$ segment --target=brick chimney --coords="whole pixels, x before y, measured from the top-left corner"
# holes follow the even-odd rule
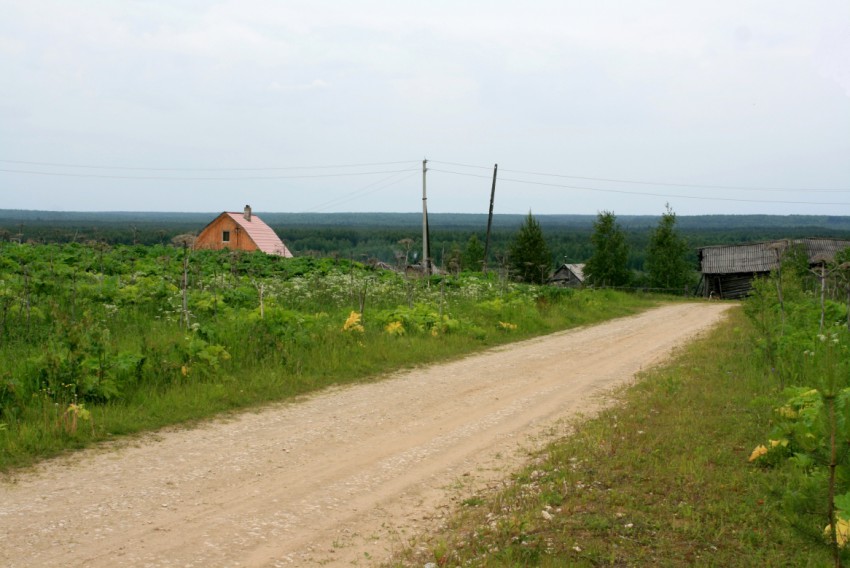
[[[249,222],[251,221],[252,213],[252,211],[250,205],[246,205],[244,209],[244,218]]]

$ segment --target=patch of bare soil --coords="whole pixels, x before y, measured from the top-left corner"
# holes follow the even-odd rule
[[[0,486],[0,566],[147,566],[151,567],[377,565],[416,536],[439,524],[458,498],[510,474],[559,420],[593,412],[605,399],[600,394],[632,379],[637,371],[657,363],[675,348],[719,321],[728,305],[716,303],[688,303],[662,307],[636,316],[510,345],[452,362],[406,372],[380,382],[329,390],[295,403],[276,405],[229,420],[212,422],[193,429],[163,432],[113,451],[91,450],[47,463]]]

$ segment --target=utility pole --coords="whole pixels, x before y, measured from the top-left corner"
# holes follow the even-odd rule
[[[424,270],[426,275],[430,275],[431,271],[430,269],[429,238],[427,208],[426,183],[427,159],[424,159],[422,163],[422,193],[423,215],[423,256],[422,260]]]
[[[487,229],[485,241],[484,257],[483,262],[482,271],[486,273],[487,267],[487,261],[489,253],[489,248],[494,202],[497,173],[498,164],[494,164],[494,168],[491,192],[489,207],[489,211]]]

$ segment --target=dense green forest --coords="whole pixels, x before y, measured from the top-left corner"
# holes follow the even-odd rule
[[[331,257],[381,261],[396,265],[407,255],[409,262],[421,253],[421,213],[269,213],[258,212],[297,256]],[[134,212],[67,212],[0,210],[0,241],[14,240],[56,243],[96,241],[111,244],[167,244],[175,235],[200,232],[218,213]],[[812,236],[850,238],[850,216],[707,215],[703,216],[677,216],[677,228],[687,241],[692,251],[692,260],[696,269],[696,248],[719,244]],[[552,255],[553,266],[563,262],[583,263],[592,253],[590,238],[595,215],[536,215]],[[429,215],[432,255],[438,265],[446,266],[454,259],[462,261],[464,251],[472,234],[484,243],[487,223],[487,215],[434,213]],[[626,233],[629,249],[628,267],[639,272],[643,270],[650,233],[661,217],[621,215],[616,220]],[[493,221],[489,262],[494,265],[502,258],[526,215],[496,214]],[[401,245],[406,238],[412,241]]]

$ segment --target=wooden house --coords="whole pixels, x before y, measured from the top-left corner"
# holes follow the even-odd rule
[[[198,236],[193,247],[197,249],[211,249],[215,250],[226,249],[249,251],[259,250],[269,254],[292,258],[292,254],[274,231],[258,217],[252,214],[251,207],[246,205],[243,212],[223,212],[205,227]]]
[[[850,247],[850,241],[845,240],[818,238],[807,238],[742,244],[705,247],[698,249],[702,275],[700,287],[704,296],[728,299],[738,299],[749,295],[754,277],[767,275],[777,268],[784,253],[792,247],[801,247],[805,252],[811,266],[833,260],[836,253]]]
[[[549,279],[549,284],[562,287],[579,287],[583,285],[585,280],[584,273],[585,264],[569,264],[565,263],[557,269]]]

